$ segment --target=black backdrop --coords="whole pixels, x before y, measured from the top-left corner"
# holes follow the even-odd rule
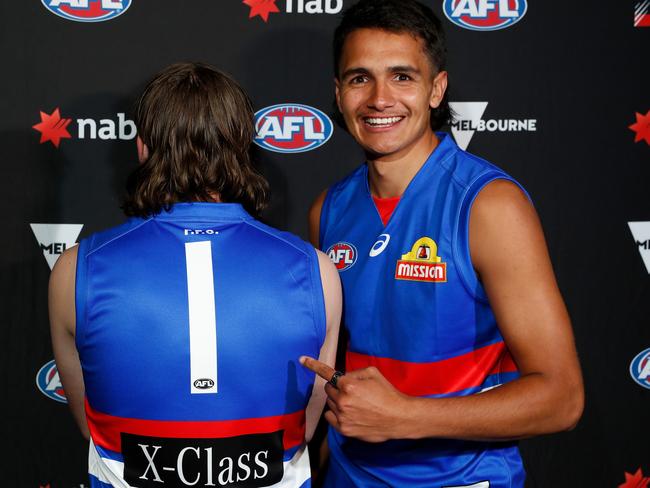
[[[132,119],[132,103],[150,76],[170,63],[185,60],[207,61],[232,74],[249,93],[257,110],[276,104],[303,104],[331,114],[333,88],[330,55],[331,34],[339,18],[337,14],[297,12],[299,3],[314,12],[320,3],[334,11],[352,0],[186,0],[115,0],[128,8],[107,22],[78,22],[55,15],[39,0],[16,0],[0,2],[0,52],[2,56],[0,131],[2,198],[6,226],[0,254],[3,324],[0,331],[4,352],[0,360],[5,396],[1,486],[67,488],[86,486],[86,449],[57,387],[56,369],[40,369],[52,360],[47,313],[47,285],[51,265],[63,248],[93,232],[122,221],[119,204],[124,178],[136,163],[135,148],[127,121],[120,140],[118,126],[112,135],[110,124]],[[647,359],[638,355],[650,347],[650,280],[642,256],[650,251],[650,210],[647,191],[650,176],[649,87],[648,60],[650,33],[647,1],[566,2],[530,0],[524,18],[506,29],[479,32],[455,25],[444,16],[442,0],[424,0],[442,18],[449,36],[451,97],[460,119],[454,133],[458,141],[469,141],[468,149],[504,168],[527,187],[542,219],[558,280],[571,313],[586,384],[587,402],[583,420],[574,431],[521,442],[531,487],[647,487],[650,470],[649,426],[650,381],[636,378]],[[331,140],[312,151],[290,154],[256,148],[256,157],[273,190],[272,205],[265,218],[270,224],[306,236],[306,209],[320,191],[360,163],[362,155],[346,132],[336,125]],[[88,122],[79,124],[78,119],[93,119],[101,130],[92,139]],[[504,120],[515,120],[519,130],[497,130]],[[85,15],[94,15],[101,2],[92,0]],[[267,15],[251,15],[265,7],[271,10]],[[480,125],[481,114],[485,130],[467,133]],[[84,9],[67,9],[81,16]]]

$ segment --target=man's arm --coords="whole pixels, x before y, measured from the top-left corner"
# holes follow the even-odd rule
[[[399,392],[373,367],[349,373],[338,381],[338,390],[326,384],[330,411],[325,415],[328,421],[345,435],[375,442],[391,439],[436,437],[478,440],[505,440],[522,438],[573,428],[582,413],[584,399],[582,380],[568,315],[555,280],[540,223],[532,206],[520,189],[510,182],[496,180],[480,192],[473,206],[470,219],[470,249],[474,266],[484,285],[504,339],[519,369],[520,378],[494,389],[471,396],[436,399],[410,397]],[[331,373],[309,359],[305,364],[326,377]]]
[[[85,438],[90,438],[85,415],[84,402],[85,391],[81,367],[75,344],[75,277],[78,246],[74,246],[63,253],[59,258],[51,273],[49,284],[49,308],[50,326],[53,349],[58,372],[73,416]]]
[[[342,306],[341,289],[338,273],[331,261],[324,253],[317,251],[326,312],[326,336],[320,351],[319,361],[330,366],[334,365],[336,357],[337,345]],[[326,381],[317,375],[312,391],[312,395],[306,410],[306,441],[310,441],[318,424],[327,398],[324,387]]]

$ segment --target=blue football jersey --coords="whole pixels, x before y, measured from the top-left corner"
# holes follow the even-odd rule
[[[469,216],[472,203],[481,189],[495,179],[513,180],[501,170],[485,161],[461,151],[448,135],[439,133],[440,143],[408,186],[385,227],[370,195],[367,165],[363,165],[342,181],[330,188],[323,205],[320,224],[320,245],[339,269],[344,295],[344,324],[350,335],[345,367],[349,371],[375,365],[399,391],[409,395],[432,398],[475,394],[518,377],[517,369],[505,345],[484,290],[472,266],[468,238]],[[338,487],[354,486],[373,487],[377,486],[507,488],[523,486],[524,472],[516,443],[471,442],[439,439],[403,440],[372,444],[345,437],[330,428],[329,441],[331,457],[327,486]]]
[[[86,390],[86,411],[91,437],[89,468],[92,487],[263,486],[291,487],[310,486],[310,466],[305,444],[305,412],[315,377],[297,362],[301,354],[317,357],[325,337],[325,310],[316,250],[298,238],[255,221],[239,204],[183,203],[148,219],[132,218],[122,225],[87,238],[79,244],[76,281],[76,339]]]

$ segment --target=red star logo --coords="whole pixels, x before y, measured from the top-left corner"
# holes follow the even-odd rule
[[[650,146],[650,109],[645,116],[639,113],[636,113],[636,123],[629,126],[630,129],[636,132],[635,143],[645,139],[646,143]]]
[[[625,481],[622,485],[621,483],[618,488],[648,488],[648,484],[650,483],[650,478],[644,477],[642,472],[640,468],[639,468],[636,473],[632,474],[625,472]]]
[[[249,18],[252,18],[258,15],[266,22],[268,22],[268,18],[270,13],[279,13],[280,11],[274,2],[277,0],[244,0],[243,3],[247,5],[251,8]]]
[[[41,134],[40,143],[42,144],[49,141],[58,149],[61,139],[71,138],[71,136],[67,129],[72,120],[61,118],[59,108],[57,108],[49,115],[43,112],[40,112],[41,122],[31,127],[42,133]]]

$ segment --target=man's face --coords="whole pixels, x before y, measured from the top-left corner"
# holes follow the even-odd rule
[[[376,160],[393,160],[405,156],[420,146],[429,144],[432,134],[430,123],[430,110],[440,104],[446,88],[446,73],[442,72],[435,76],[434,69],[423,48],[423,41],[406,33],[392,33],[384,30],[363,28],[354,31],[345,39],[339,67],[339,77],[336,81],[336,99],[349,131],[359,144]]]

